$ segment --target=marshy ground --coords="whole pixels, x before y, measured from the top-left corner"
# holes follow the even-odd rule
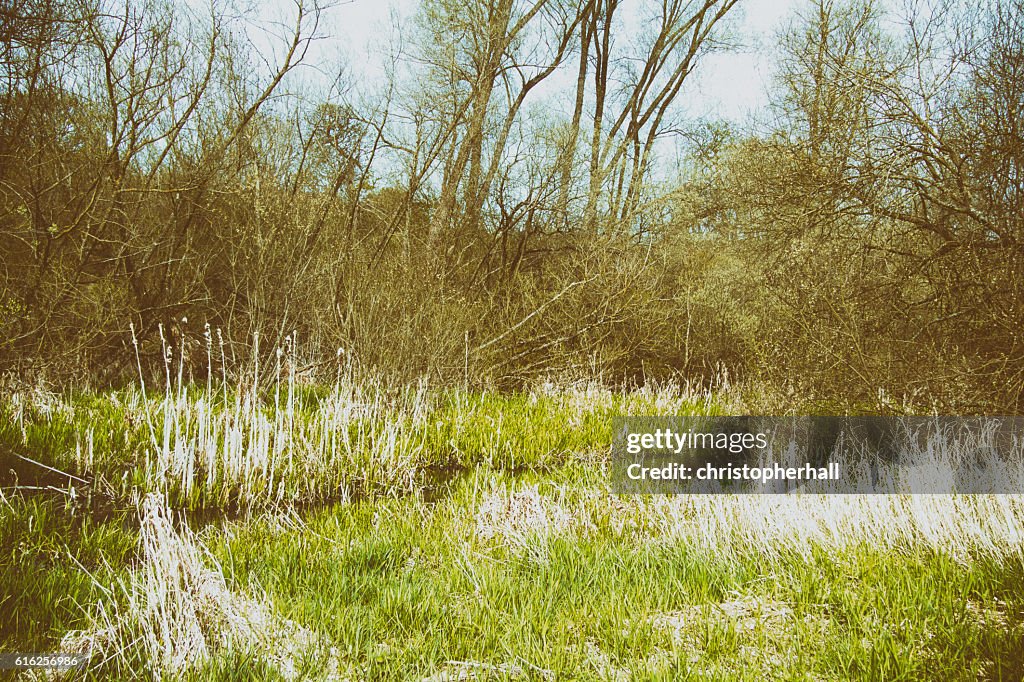
[[[720,414],[738,410],[726,397],[669,387],[618,393],[587,385],[507,395],[412,388],[398,391],[346,381],[320,390],[284,381],[260,393],[214,385],[59,396],[41,391],[16,391],[0,407],[3,466],[0,647],[5,651],[90,651],[86,679],[333,679],[337,680],[1022,679],[1024,668],[1024,498],[1006,495],[776,496],[618,496],[611,493],[606,468],[613,414]]]

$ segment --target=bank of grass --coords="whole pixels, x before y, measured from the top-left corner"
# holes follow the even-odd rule
[[[254,399],[243,391],[176,390],[145,398],[135,389],[101,395],[16,397],[6,403],[0,445],[89,481],[71,498],[65,481],[45,480],[63,492],[10,492],[1,499],[0,648],[5,651],[91,650],[86,678],[419,680],[876,679],[1020,679],[1024,674],[1024,500],[1017,496],[752,496],[652,497],[611,495],[602,466],[611,438],[611,415],[725,412],[736,408],[723,399],[674,387],[619,394],[590,385],[509,395],[349,385],[315,391],[290,388]],[[5,454],[25,481],[33,465]],[[105,504],[85,505],[89,490]]]
[[[267,590],[281,614],[322,632],[345,651],[352,679],[459,679],[458,672],[478,665],[494,673],[517,668],[525,679],[678,679],[682,677],[725,679],[1018,679],[1022,673],[1021,554],[1016,548],[989,553],[953,528],[936,531],[940,518],[920,519],[907,536],[886,545],[857,527],[874,515],[912,516],[907,503],[859,499],[838,522],[836,535],[804,547],[800,537],[780,538],[770,551],[729,534],[707,538],[701,513],[733,510],[736,524],[772,526],[772,516],[757,516],[758,501],[732,498],[694,505],[674,504],[673,531],[664,524],[665,511],[627,502],[618,505],[600,494],[577,495],[538,479],[534,483],[479,472],[461,482],[443,503],[427,506],[414,498],[326,510],[309,518],[304,532],[283,532],[274,523],[236,528],[212,542],[236,590]],[[962,512],[956,500],[946,499],[931,510],[938,515]],[[824,504],[802,505],[804,513],[826,515]],[[965,513],[964,526],[977,522],[976,514]]]
[[[113,587],[124,577],[137,558],[138,537],[125,512],[99,521],[87,515],[71,513],[63,500],[50,495],[21,496],[9,492],[0,494],[0,535],[3,554],[0,559],[0,645],[3,651],[38,652],[51,650],[63,634],[82,625],[84,614],[100,601],[110,598]]]
[[[34,476],[54,477],[13,454],[20,454],[91,481],[91,491],[117,501],[134,500],[149,492],[161,492],[172,506],[194,510],[238,510],[408,494],[438,478],[438,473],[483,465],[502,470],[552,470],[580,456],[603,455],[611,445],[611,415],[719,413],[725,408],[709,393],[681,391],[677,385],[620,394],[591,385],[572,390],[544,387],[529,393],[430,391],[423,386],[391,392],[377,385],[337,384],[327,391],[311,391],[286,382],[260,392],[242,387],[202,389],[170,386],[155,395],[133,388],[97,395],[71,396],[16,394],[0,408],[0,446],[23,479],[32,482]]]

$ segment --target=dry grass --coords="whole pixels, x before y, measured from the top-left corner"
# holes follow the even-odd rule
[[[275,391],[273,404],[250,390],[233,390],[226,398],[210,392],[197,397],[169,391],[156,405],[148,405],[142,395],[127,407],[135,413],[151,414],[158,424],[153,428],[147,453],[145,480],[188,506],[222,507],[233,506],[269,506],[329,499],[346,499],[368,488],[390,492],[410,492],[414,487],[418,454],[422,444],[417,421],[424,412],[424,393],[414,391],[398,406],[386,400],[382,391],[338,384],[329,396],[312,406],[303,405],[293,384],[282,392]]]
[[[536,485],[519,488],[496,488],[483,499],[473,518],[477,534],[484,539],[496,538],[516,550],[530,550],[553,538],[608,530],[614,535],[630,535],[657,544],[684,543],[718,557],[758,554],[768,559],[793,553],[807,557],[815,548],[833,550],[864,544],[883,550],[897,550],[910,547],[931,549],[966,563],[979,556],[1002,560],[1024,556],[1024,495],[770,495],[620,496],[603,489],[581,490],[570,496],[559,490],[546,497]]]
[[[547,540],[574,530],[577,518],[556,499],[542,496],[535,484],[513,492],[499,488],[486,495],[480,505],[476,515],[476,535],[483,540],[499,539],[517,551],[534,553],[539,559]]]
[[[669,387],[616,395],[591,383],[568,390],[543,386],[526,395],[429,394],[423,386],[400,393],[342,382],[310,399],[283,374],[279,392],[170,389],[155,398],[138,391],[99,397],[94,402],[142,425],[143,476],[137,483],[140,494],[137,556],[128,555],[109,582],[80,602],[93,604],[84,630],[54,629],[63,649],[89,651],[98,670],[176,678],[222,677],[240,654],[285,677],[453,680],[537,678],[626,680],[683,673],[733,679],[780,676],[790,669],[842,679],[843,655],[855,661],[861,676],[929,670],[944,656],[968,656],[973,670],[1017,669],[1003,645],[1018,635],[1024,618],[1011,579],[1024,557],[1024,495],[614,495],[604,469],[609,414],[651,414],[720,409],[706,394]],[[458,471],[433,495],[359,496],[352,493],[369,479],[394,491],[415,490],[425,450]],[[261,512],[196,534],[169,512],[192,501],[215,507],[241,503]],[[86,469],[107,457],[104,428],[77,416],[85,424],[76,456]],[[344,505],[309,509],[292,503],[326,498],[333,489]],[[885,652],[861,641],[875,631],[886,637]],[[898,573],[909,570],[927,583],[902,583]],[[34,428],[30,408],[24,408],[25,429]],[[807,642],[827,642],[819,656]]]
[[[304,678],[303,665],[311,657],[323,659],[319,667],[324,680],[344,680],[338,652],[316,633],[276,614],[266,595],[247,596],[230,590],[219,565],[187,527],[176,529],[162,497],[150,494],[142,501],[140,539],[142,558],[140,566],[121,587],[125,599],[112,601],[110,607],[98,603],[92,614],[94,629],[69,633],[62,643],[70,651],[87,651],[106,662],[127,653],[141,651],[145,664],[151,667],[155,679],[166,673],[177,675],[198,670],[219,655],[249,651],[269,664],[286,680]]]

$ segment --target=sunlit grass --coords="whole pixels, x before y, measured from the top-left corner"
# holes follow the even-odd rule
[[[256,393],[241,386],[174,387],[154,396],[135,388],[91,396],[20,395],[6,402],[0,445],[89,481],[71,496],[65,480],[46,492],[8,492],[0,502],[2,602],[7,618],[0,629],[3,650],[91,649],[89,678],[434,680],[479,679],[1019,679],[1024,673],[1020,643],[1024,634],[1024,500],[1018,496],[917,495],[867,496],[618,496],[611,494],[605,466],[613,414],[721,413],[732,409],[724,398],[676,387],[615,393],[596,386],[545,387],[519,394],[430,390],[424,386],[398,391],[351,382],[314,390],[284,380]],[[33,466],[10,456],[24,483]]]
[[[612,440],[610,417],[615,414],[668,414],[721,411],[710,393],[683,393],[676,387],[619,394],[592,386],[569,391],[543,387],[530,393],[514,394],[428,391],[425,386],[393,392],[376,385],[339,382],[327,391],[309,391],[285,376],[270,389],[261,391],[245,386],[197,388],[169,384],[161,394],[149,395],[137,388],[68,399],[47,395],[44,410],[20,394],[1,407],[0,443],[14,452],[25,452],[45,464],[95,479],[93,489],[119,500],[133,500],[149,492],[160,492],[176,507],[192,509],[247,509],[351,499],[355,497],[407,494],[424,485],[424,472],[484,465],[509,470],[554,468],[582,456],[604,455]]]

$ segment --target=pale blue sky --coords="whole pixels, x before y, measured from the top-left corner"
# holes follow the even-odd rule
[[[763,50],[771,48],[775,32],[803,0],[742,0],[737,7],[740,35],[746,46],[738,51],[708,55],[695,74],[695,81],[688,85],[687,92],[700,94],[699,100],[692,99],[683,103],[691,114],[699,116],[709,115],[739,122],[766,103],[766,86],[770,73],[770,58]],[[371,84],[383,76],[383,67],[391,38],[393,17],[404,23],[410,20],[418,4],[418,0],[349,0],[331,8],[323,19],[321,30],[332,37],[316,46],[316,61],[342,60],[356,84]],[[620,11],[626,12],[645,0],[625,0]],[[279,0],[286,12],[292,10],[291,2]]]

